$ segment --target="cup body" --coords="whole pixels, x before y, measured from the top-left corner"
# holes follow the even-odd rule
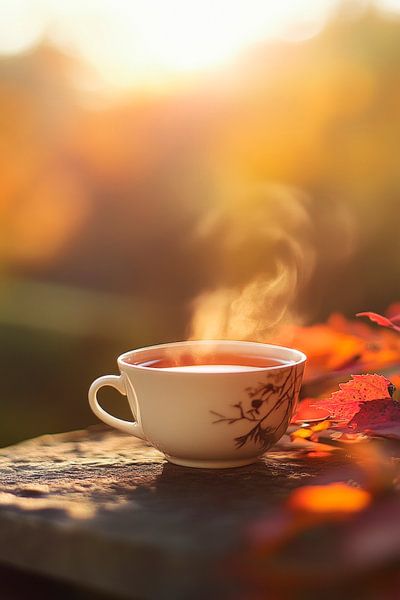
[[[217,468],[237,466],[251,463],[272,446],[285,432],[292,416],[298,399],[306,356],[297,350],[266,344],[230,341],[193,341],[159,345],[127,352],[117,359],[131,409],[141,434],[151,445],[163,452],[170,462],[187,466]],[[140,363],[165,355],[176,357],[178,364],[181,354],[194,353],[218,346],[218,351],[247,356],[258,356],[287,362],[270,367],[249,369],[244,371],[206,372],[179,371],[144,366]]]

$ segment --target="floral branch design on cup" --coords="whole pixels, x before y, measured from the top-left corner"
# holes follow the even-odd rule
[[[248,395],[247,406],[241,401],[231,406],[235,409],[236,414],[229,417],[212,410],[209,412],[216,417],[213,424],[224,423],[230,425],[240,422],[248,422],[251,426],[247,433],[234,438],[235,446],[239,449],[251,442],[257,443],[264,451],[278,440],[287,427],[294,410],[301,384],[303,369],[297,367],[286,373],[282,371],[278,376],[268,375],[266,381],[260,382],[257,386],[245,388]],[[283,407],[283,415],[279,415],[276,422],[270,423],[275,413],[279,413]]]

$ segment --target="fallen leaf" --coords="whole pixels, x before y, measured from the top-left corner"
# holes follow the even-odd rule
[[[320,399],[315,401],[315,407],[329,411],[332,419],[336,421],[341,421],[344,425],[350,422],[360,409],[361,403],[378,400],[391,399],[394,387],[388,379],[382,375],[372,374],[365,375],[353,375],[351,380],[346,383],[339,385],[340,390],[332,394],[330,398],[326,399]]]
[[[361,402],[383,398],[391,398],[392,392],[390,389],[391,383],[386,377],[376,374],[368,374],[366,375],[353,375],[351,380],[345,383],[339,385],[340,390],[331,395],[331,399],[337,402],[348,402],[350,401]]]
[[[347,427],[355,432],[362,432],[375,433],[384,436],[385,430],[392,438],[396,437],[400,440],[400,403],[396,402],[391,399],[381,399],[362,403],[359,412],[352,418]],[[397,436],[395,435],[397,431]]]
[[[318,423],[312,426],[311,428],[314,433],[330,429],[331,425],[331,421],[327,420],[325,420],[323,421]]]
[[[356,317],[365,317],[369,318],[372,322],[376,323],[381,326],[393,329],[396,331],[400,332],[400,326],[396,323],[398,323],[400,319],[400,315],[396,315],[390,319],[384,316],[377,313],[371,312],[361,312],[356,314]]]
[[[291,433],[291,439],[299,438],[304,439],[310,438],[311,437],[313,433],[311,429],[305,428],[301,428],[297,430],[296,430]]]
[[[292,423],[306,423],[317,422],[326,420],[330,416],[330,412],[323,408],[315,407],[316,398],[306,398],[300,402],[292,419]]]

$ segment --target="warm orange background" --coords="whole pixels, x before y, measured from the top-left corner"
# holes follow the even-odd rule
[[[2,445],[30,435],[79,427],[95,421],[86,404],[87,386],[97,375],[115,371],[114,357],[131,347],[188,337],[196,298],[209,291],[228,290],[228,300],[216,297],[218,307],[224,308],[255,276],[268,283],[282,273],[285,288],[266,290],[265,320],[253,337],[268,339],[269,326],[284,304],[291,304],[283,317],[306,324],[323,320],[334,310],[350,316],[361,310],[382,311],[400,296],[400,168],[400,23],[398,15],[367,8],[353,11],[339,10],[321,31],[302,42],[264,41],[244,50],[222,66],[155,87],[138,87],[109,94],[82,86],[86,73],[79,57],[65,53],[45,39],[26,51],[0,56],[0,250],[1,270],[0,309],[2,388],[0,439]],[[113,401],[114,411],[124,415],[123,399]],[[251,290],[259,299],[266,288],[262,285]],[[210,332],[219,331],[213,320]]]

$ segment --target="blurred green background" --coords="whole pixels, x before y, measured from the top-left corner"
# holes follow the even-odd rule
[[[301,11],[288,4],[244,2],[241,14],[222,1],[221,11],[191,3],[132,2],[46,2],[2,0],[0,34],[0,259],[1,263],[0,313],[2,385],[0,423],[1,446],[30,436],[82,427],[97,421],[86,404],[87,387],[97,375],[116,372],[115,356],[132,347],[187,338],[198,296],[224,286],[237,291],[255,276],[275,277],[278,264],[292,270],[288,300],[293,315],[307,323],[325,319],[333,310],[350,315],[362,310],[382,311],[399,298],[400,252],[400,2],[303,2]],[[105,407],[122,416],[128,416],[123,398],[104,392]],[[268,339],[264,330],[256,338]]]

